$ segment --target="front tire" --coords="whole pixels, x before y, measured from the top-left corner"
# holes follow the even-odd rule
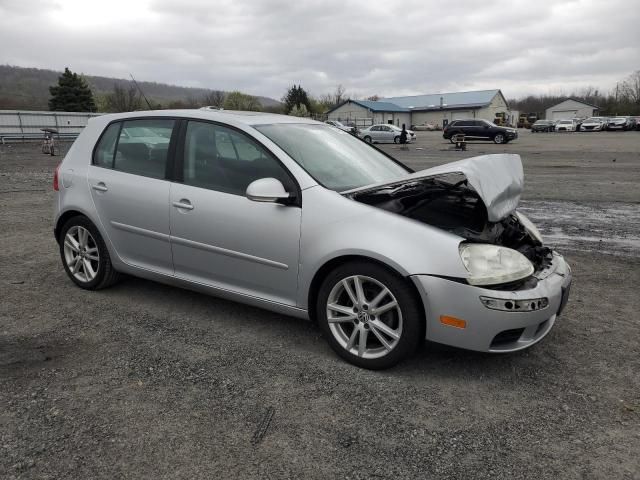
[[[364,139],[365,142],[371,144],[372,142],[372,138],[369,136],[365,136]]]
[[[363,261],[358,261],[339,266],[327,275],[321,286],[315,307],[319,324],[329,344],[338,355],[347,361],[360,367],[374,370],[392,367],[412,354],[424,336],[423,307],[407,280],[379,265]]]
[[[59,240],[60,255],[65,270],[71,280],[81,288],[89,290],[98,290],[110,286],[119,279],[119,275],[112,265],[106,245],[95,225],[87,218],[83,216],[77,216],[68,220],[61,229]]]
[[[399,136],[395,136],[394,139],[394,144],[398,144],[400,140],[400,137]]]
[[[493,138],[494,143],[497,144],[501,144],[505,143],[505,138],[503,134],[497,133]]]

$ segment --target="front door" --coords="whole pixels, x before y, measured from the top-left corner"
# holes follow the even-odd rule
[[[218,124],[190,120],[186,126],[179,164],[179,181],[171,185],[170,212],[171,239],[175,272],[178,277],[235,292],[254,296],[295,306],[299,257],[301,209],[297,206],[250,201],[245,195],[247,186],[256,179],[270,177],[279,179],[288,191],[296,192],[296,186],[290,175],[273,155],[244,133]]]
[[[121,260],[128,264],[150,270],[171,275],[173,271],[169,233],[169,201],[170,183],[165,178],[168,154],[174,123],[173,119],[142,119],[112,123],[102,136],[95,152],[93,162],[88,171],[88,180],[91,193],[102,226]]]

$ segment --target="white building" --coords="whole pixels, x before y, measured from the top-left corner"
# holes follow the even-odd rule
[[[546,110],[545,119],[550,120],[557,120],[577,118],[584,118],[598,115],[599,109],[597,106],[591,105],[581,101],[570,98],[556,105],[551,107]]]
[[[329,120],[350,121],[359,124],[391,123],[400,126],[404,123],[408,126],[430,123],[442,126],[451,121],[457,119],[479,118],[494,121],[498,118],[502,118],[507,122],[510,118],[509,108],[501,90],[493,90],[447,93],[385,98],[378,101],[358,100],[348,100],[330,110],[327,115]]]

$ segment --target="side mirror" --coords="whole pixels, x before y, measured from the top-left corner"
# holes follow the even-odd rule
[[[272,203],[282,201],[290,198],[290,194],[285,189],[282,183],[278,180],[274,178],[264,178],[253,181],[251,184],[249,184],[246,190],[246,197],[250,200],[258,202],[270,202]]]

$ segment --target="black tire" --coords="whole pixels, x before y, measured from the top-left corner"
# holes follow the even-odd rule
[[[320,288],[315,307],[318,323],[331,348],[346,361],[363,368],[375,370],[390,368],[409,357],[423,341],[425,334],[424,310],[423,305],[408,280],[381,265],[365,261],[353,261],[340,266],[331,271],[324,279]],[[328,321],[327,310],[327,302],[332,291],[342,280],[356,275],[368,277],[384,285],[395,298],[400,308],[402,324],[402,330],[399,338],[393,348],[382,356],[377,358],[364,358],[352,353],[340,344],[332,332]],[[369,335],[373,342],[379,342],[374,336]],[[371,334],[373,329],[366,328]],[[354,320],[355,325],[359,322]]]
[[[364,139],[364,141],[371,144],[372,142],[372,138],[369,136],[365,136]]]
[[[81,288],[89,290],[99,290],[110,286],[117,282],[120,278],[120,274],[114,268],[111,262],[108,250],[105,243],[96,227],[87,217],[79,215],[71,218],[64,224],[60,231],[60,235],[58,239],[60,255],[63,266],[68,276],[75,284]],[[66,261],[64,248],[65,242],[65,238],[70,229],[77,226],[85,228],[91,234],[97,248],[98,260],[97,262],[98,266],[95,277],[89,281],[83,281],[77,278],[71,271]]]
[[[397,144],[399,143],[400,139],[400,137],[399,136],[395,136],[394,139],[394,143]]]
[[[505,141],[506,139],[504,135],[504,134],[499,133],[494,135],[493,140],[495,144],[501,144],[506,143]]]

